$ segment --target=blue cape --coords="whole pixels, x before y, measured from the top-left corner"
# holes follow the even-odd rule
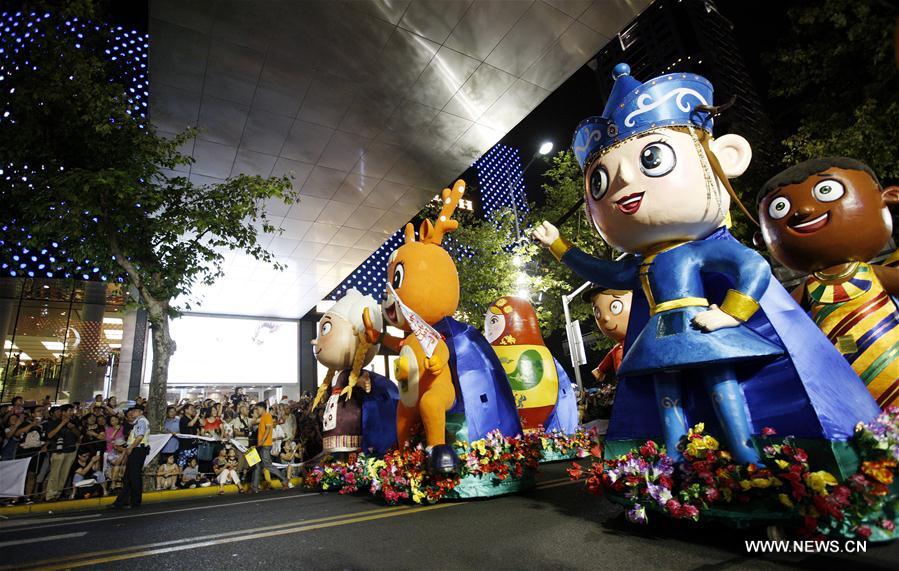
[[[558,392],[557,403],[546,422],[544,427],[547,432],[557,430],[565,434],[574,434],[579,426],[578,420],[578,413],[576,397],[570,379],[565,371],[555,358],[554,358],[558,379]]]
[[[372,371],[367,371],[372,383],[371,392],[367,394],[361,391],[363,395],[362,412],[362,451],[373,449],[378,455],[382,455],[388,450],[396,446],[397,435],[396,430],[396,414],[399,397],[397,386],[387,378]]]
[[[784,354],[773,361],[737,366],[737,374],[746,399],[753,434],[758,435],[764,427],[771,427],[780,435],[843,441],[853,436],[855,425],[860,421],[868,422],[880,413],[880,409],[852,368],[773,276],[760,302],[760,310],[745,324],[769,341],[784,347]],[[657,438],[662,432],[651,378],[644,376],[620,378],[607,436],[609,441]],[[684,375],[684,407],[689,425],[702,421],[708,430],[720,433],[715,414],[702,383],[690,383],[688,370]],[[634,291],[627,337],[624,346],[625,353],[648,320],[648,304],[641,291]],[[712,303],[720,303],[731,284],[722,274],[703,274],[703,280]],[[705,240],[736,240],[727,230],[721,228]]]
[[[496,353],[479,331],[448,316],[433,326],[442,335],[449,349],[452,376],[456,391],[456,403],[447,414],[464,413],[467,424],[469,441],[481,440],[491,431],[499,429],[503,435],[510,436],[520,435],[522,431],[511,387]]]

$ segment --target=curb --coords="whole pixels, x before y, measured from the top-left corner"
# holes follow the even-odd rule
[[[115,500],[115,494],[101,497],[75,500],[66,500],[50,502],[39,502],[28,505],[20,505],[0,507],[0,517],[41,514],[53,514],[68,511],[75,511],[101,508],[112,504]],[[218,485],[214,484],[207,487],[201,487],[188,489],[145,492],[142,497],[143,503],[157,503],[181,501],[201,497],[214,496],[218,494]],[[226,495],[235,495],[239,492],[235,484],[227,484],[224,490]],[[273,481],[268,482],[272,489],[281,489],[280,481]],[[296,486],[302,483],[300,478],[294,478],[290,481]],[[250,485],[244,484],[242,488],[247,491]]]

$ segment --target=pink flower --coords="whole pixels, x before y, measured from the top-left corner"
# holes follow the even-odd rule
[[[762,437],[770,437],[776,435],[776,431],[772,428],[770,427],[764,427],[761,432]]]
[[[872,534],[872,530],[867,526],[858,526],[855,530],[856,534],[864,539],[868,539]]]

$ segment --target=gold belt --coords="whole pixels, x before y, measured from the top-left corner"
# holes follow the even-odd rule
[[[701,297],[685,297],[666,301],[650,307],[651,315],[655,315],[664,311],[683,308],[685,307],[696,306],[708,307],[710,305],[708,299]]]

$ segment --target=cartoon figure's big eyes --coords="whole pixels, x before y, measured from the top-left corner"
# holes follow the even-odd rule
[[[601,199],[607,192],[609,184],[609,176],[604,166],[597,166],[591,174],[589,191],[593,199],[597,201]]]
[[[391,284],[395,291],[401,287],[404,280],[404,266],[402,261],[395,266],[394,271],[393,279]]]
[[[640,167],[643,173],[651,177],[660,177],[668,174],[676,166],[676,156],[674,150],[666,143],[660,141],[652,143],[643,148],[640,155]]]
[[[835,180],[830,179],[820,182],[814,186],[812,193],[815,198],[822,202],[832,202],[841,198],[845,193],[845,188],[843,184]]]
[[[499,339],[505,329],[505,318],[500,315],[488,313],[485,325],[485,337],[489,343],[493,343],[495,340]]]
[[[322,324],[320,333],[322,337],[323,336],[327,335],[331,330],[332,326],[331,322],[326,322]]]
[[[617,315],[621,314],[624,309],[624,303],[620,300],[616,300],[618,299],[612,301],[609,307],[612,314]]]
[[[777,220],[784,218],[789,213],[791,206],[791,202],[785,197],[781,196],[774,199],[770,204],[768,208],[768,213],[771,218]]]

